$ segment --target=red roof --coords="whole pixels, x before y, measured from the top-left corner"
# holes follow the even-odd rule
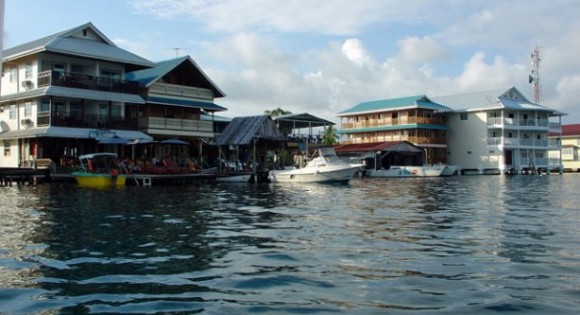
[[[406,141],[392,141],[388,142],[377,142],[371,143],[349,144],[338,145],[334,147],[336,152],[356,152],[377,151],[388,151],[388,149],[402,143],[407,143],[413,146],[414,145]]]
[[[580,136],[580,124],[571,124],[569,125],[562,125],[562,136]]]

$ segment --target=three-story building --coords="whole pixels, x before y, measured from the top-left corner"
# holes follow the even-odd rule
[[[178,58],[170,61],[155,63],[118,47],[91,23],[83,25],[8,49],[3,51],[0,97],[0,166],[32,166],[38,160],[51,161],[58,165],[70,164],[80,154],[104,151],[119,153],[125,148],[121,144],[130,140],[146,140],[175,138],[192,139],[210,138],[214,136],[212,121],[201,116],[212,117],[213,112],[226,109],[213,103],[214,98],[225,96],[189,57]]]
[[[447,151],[447,113],[452,110],[443,105],[434,102],[425,95],[414,96],[365,102],[359,104],[338,114],[341,120],[341,129],[337,132],[342,135],[341,144],[356,144],[401,141],[407,141],[425,150],[426,154],[426,164],[446,163]]]
[[[549,150],[559,149],[560,144],[548,141],[549,133],[561,134],[561,116],[565,114],[531,102],[518,90],[514,87],[508,88],[438,97],[432,97],[432,99],[455,110],[448,115],[448,163],[462,166],[463,173],[490,174],[531,172],[561,169],[561,162],[556,159],[549,159]]]

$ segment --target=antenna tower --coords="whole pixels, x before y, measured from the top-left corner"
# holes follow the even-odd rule
[[[529,84],[533,84],[534,90],[534,103],[539,104],[541,100],[541,94],[540,75],[539,71],[541,58],[540,53],[540,49],[537,45],[534,50],[531,54],[532,64],[533,69],[531,74],[529,77]]]

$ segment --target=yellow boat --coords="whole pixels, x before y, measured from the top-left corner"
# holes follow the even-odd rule
[[[126,178],[127,176],[119,173],[119,165],[117,155],[113,153],[95,153],[91,154],[82,155],[79,157],[80,165],[80,169],[72,173],[76,180],[79,186],[88,187],[104,188],[108,187],[125,186]]]

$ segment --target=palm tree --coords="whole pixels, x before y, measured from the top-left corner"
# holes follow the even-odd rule
[[[322,141],[324,145],[326,145],[331,146],[339,143],[338,138],[339,140],[339,137],[334,129],[332,125],[330,125],[324,129],[324,133]]]
[[[263,112],[267,115],[274,116],[280,116],[282,115],[293,114],[289,111],[284,110],[279,107],[273,110],[267,110]]]

